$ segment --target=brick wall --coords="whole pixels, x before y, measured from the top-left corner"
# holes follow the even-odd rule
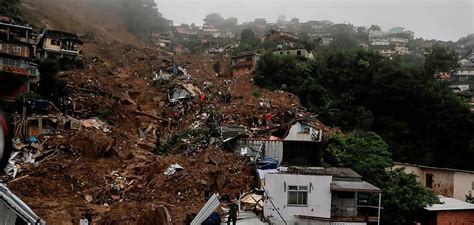
[[[461,211],[442,211],[438,212],[437,219],[437,225],[474,225],[474,210],[463,210]]]

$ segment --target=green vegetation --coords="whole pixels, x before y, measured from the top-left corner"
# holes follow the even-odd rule
[[[3,15],[12,17],[16,17],[20,15],[20,0],[4,0],[0,1],[0,14]]]
[[[405,60],[384,58],[377,53],[358,49],[329,48],[318,52],[315,56],[317,60],[299,64],[295,59],[266,54],[259,61],[254,79],[258,85],[272,90],[279,89],[284,86],[286,90],[299,96],[303,105],[318,114],[318,118],[326,125],[339,127],[346,132],[360,130],[377,132],[388,145],[393,160],[404,162],[472,170],[474,165],[465,158],[474,158],[474,119],[467,104],[450,90],[447,83],[435,80],[432,74],[433,70],[423,69],[431,65],[439,71],[448,71],[456,61],[447,48],[435,47],[423,66],[419,66],[420,62],[410,65]]]
[[[58,80],[56,76],[58,72],[62,68],[58,61],[54,60],[46,60],[40,64],[39,69],[40,75],[40,79],[39,86],[36,92],[42,96],[42,97],[52,101],[55,104],[59,104],[62,98],[68,95],[69,93],[67,86],[65,81]]]
[[[380,136],[372,132],[367,132],[355,131],[347,136],[339,135],[334,135],[330,137],[326,144],[326,149],[323,155],[323,162],[331,166],[348,167],[352,168],[363,176],[365,180],[377,186],[383,190],[382,198],[383,210],[382,224],[407,224],[413,221],[418,210],[430,204],[438,203],[437,196],[428,189],[424,187],[416,181],[416,176],[411,174],[406,174],[402,171],[398,170],[391,171],[386,169],[393,165],[387,145]]]

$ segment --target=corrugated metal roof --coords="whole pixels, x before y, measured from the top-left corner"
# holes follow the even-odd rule
[[[19,198],[8,189],[8,187],[3,184],[0,183],[0,199],[3,199],[14,211],[28,222],[32,224],[46,225],[45,224],[47,223],[44,221],[38,216]]]
[[[445,197],[440,195],[439,197],[441,204],[435,204],[431,206],[426,207],[425,209],[429,211],[444,211],[463,210],[470,210],[474,211],[474,204],[472,204],[459,200],[452,198]]]
[[[279,173],[288,174],[293,174],[314,175],[321,175],[332,176],[336,178],[350,178],[363,179],[361,178],[363,177],[353,170],[349,168],[345,168],[331,167],[327,168],[319,167],[280,167]]]
[[[362,192],[381,192],[381,189],[365,181],[333,181],[331,184],[331,190],[336,191],[348,191],[355,192],[353,191]]]

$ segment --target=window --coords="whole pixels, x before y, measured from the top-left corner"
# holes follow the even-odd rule
[[[0,51],[3,51],[3,45],[4,44],[0,43]]]
[[[22,47],[20,46],[15,45],[14,47],[13,45],[13,52],[16,53],[21,53],[21,51]]]
[[[283,52],[281,50],[280,55],[283,55]]]
[[[355,195],[355,193],[353,192],[338,192],[338,198],[341,199],[354,199]]]
[[[357,197],[358,203],[358,205],[368,205],[369,201],[369,194],[367,193],[358,193],[358,199]]]
[[[305,206],[307,205],[308,191],[308,187],[306,186],[288,186],[288,205],[297,206]]]
[[[298,56],[301,56],[302,54],[301,50],[298,50],[297,53]]]
[[[431,188],[433,187],[433,174],[426,174],[426,187]]]
[[[60,46],[60,41],[56,39],[51,39],[51,45],[58,46]]]
[[[290,55],[290,51],[287,51],[287,55]]]
[[[472,186],[471,189],[474,190],[474,180],[471,185]]]

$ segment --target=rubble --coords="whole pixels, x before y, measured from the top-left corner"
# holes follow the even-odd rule
[[[62,224],[63,220],[72,221],[78,219],[85,211],[91,211],[97,224],[182,224],[189,213],[198,213],[209,197],[216,193],[237,196],[243,192],[249,192],[255,179],[255,163],[245,157],[226,150],[232,141],[241,137],[270,137],[274,128],[298,118],[310,118],[310,114],[300,107],[296,96],[286,93],[281,93],[258,89],[247,75],[232,80],[225,76],[225,64],[222,76],[216,77],[212,67],[212,56],[178,56],[172,60],[157,50],[148,47],[145,52],[128,46],[104,45],[104,51],[114,53],[109,56],[100,55],[100,61],[85,55],[86,69],[64,71],[60,78],[68,83],[70,94],[67,99],[70,109],[62,116],[50,110],[48,116],[57,120],[50,132],[42,132],[35,136],[39,142],[24,145],[34,147],[30,150],[18,148],[9,170],[9,176],[5,178],[8,185],[50,224]],[[268,128],[261,122],[268,111],[272,113],[273,126]],[[319,129],[328,130],[315,119],[310,119]],[[259,90],[261,96],[255,97],[252,90]],[[16,169],[16,177],[11,178]]]

